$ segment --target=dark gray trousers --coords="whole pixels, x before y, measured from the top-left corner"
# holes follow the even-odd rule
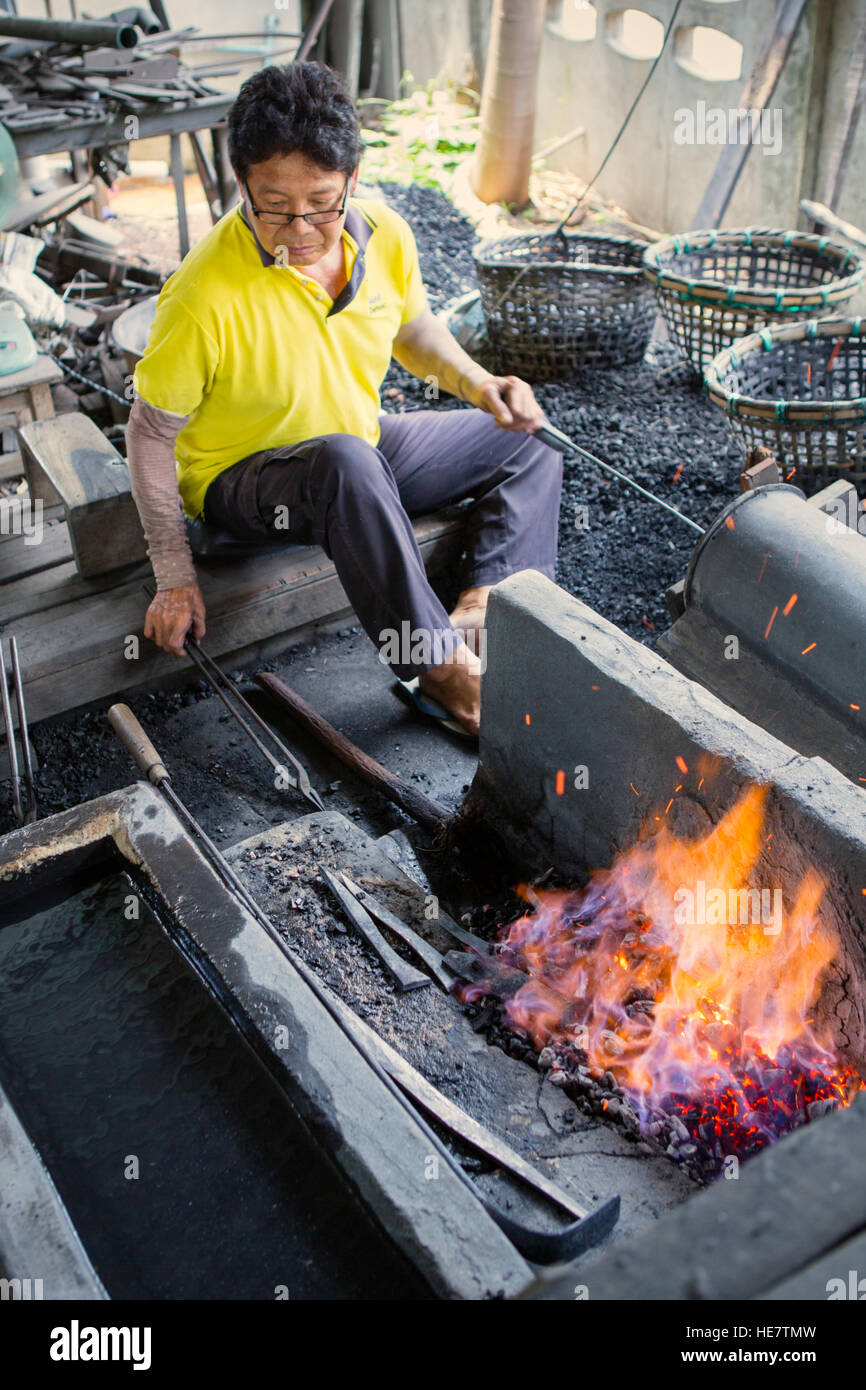
[[[405,680],[438,663],[458,644],[446,611],[430,587],[409,519],[467,498],[474,499],[466,514],[465,561],[461,588],[491,584],[528,567],[554,578],[562,470],[561,455],[528,434],[499,430],[488,412],[462,410],[418,411],[381,416],[381,437],[377,448],[352,435],[330,434],[279,449],[258,452],[226,468],[207,488],[203,512],[205,521],[247,540],[284,539],[320,545],[333,560],[342,585],[364,629],[399,676]],[[404,634],[398,654],[385,635]],[[406,647],[406,633],[424,638]]]

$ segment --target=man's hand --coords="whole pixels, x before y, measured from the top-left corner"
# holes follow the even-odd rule
[[[507,431],[535,432],[544,422],[544,413],[535,398],[531,386],[517,376],[489,376],[474,387],[470,397],[471,403],[493,415],[497,425]]]
[[[205,635],[205,607],[199,586],[196,584],[158,591],[148,607],[143,634],[161,648],[179,657],[184,655],[184,640],[189,634],[197,642]]]

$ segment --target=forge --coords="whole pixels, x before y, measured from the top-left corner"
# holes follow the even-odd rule
[[[758,1168],[778,1146],[790,1158],[808,1130],[811,1150],[830,1168],[840,1122],[823,1124],[830,1111],[862,1115],[866,1049],[866,966],[862,906],[866,885],[866,798],[862,789],[824,759],[798,753],[541,576],[528,572],[499,584],[491,599],[480,760],[468,801],[470,813],[494,829],[526,876],[526,911],[502,929],[497,956],[463,971],[464,998],[498,1000],[507,1025],[534,1043],[549,1084],[565,1089],[579,1105],[639,1134],[701,1180],[737,1176],[741,1158]],[[688,1202],[660,1226],[679,1229],[686,1266],[707,1265],[704,1256],[688,1255],[689,1211]],[[721,1181],[705,1196],[710,1210],[724,1215],[727,1183]]]

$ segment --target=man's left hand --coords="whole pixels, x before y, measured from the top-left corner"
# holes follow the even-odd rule
[[[544,415],[541,407],[536,400],[529,384],[515,375],[502,376],[489,376],[476,387],[473,393],[473,404],[493,415],[498,426],[507,431],[535,432],[544,422]]]

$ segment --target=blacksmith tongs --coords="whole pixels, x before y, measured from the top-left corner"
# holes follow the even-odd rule
[[[371,894],[361,889],[342,872],[333,872],[319,864],[319,872],[352,923],[376,953],[401,991],[421,988],[430,984],[430,978],[407,962],[389,945],[376,925],[377,921],[400,937],[427,966],[445,990],[450,988],[452,977],[446,971],[438,952]]]
[[[204,678],[232,716],[271,765],[280,780],[297,790],[318,810],[325,810],[324,804],[317,791],[311,785],[307,770],[245,698],[235,683],[204,651],[191,635],[184,639],[184,647]],[[242,713],[229,701],[229,694],[251,720],[269,737],[279,754],[279,759],[270,751]],[[143,584],[144,592],[152,599],[156,591],[149,584]]]

